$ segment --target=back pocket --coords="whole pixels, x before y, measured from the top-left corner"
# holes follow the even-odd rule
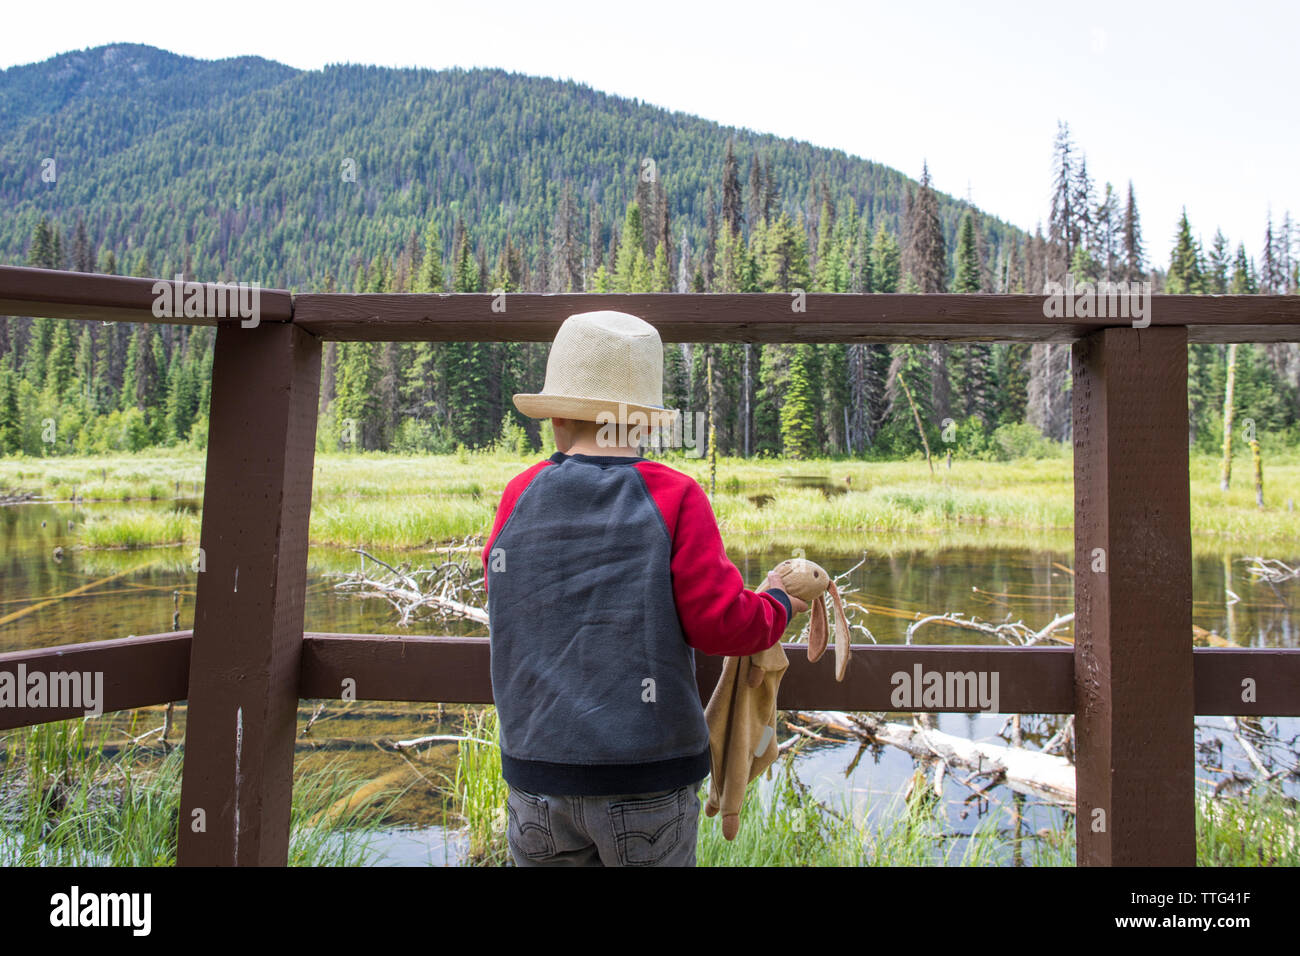
[[[681,800],[684,790],[679,789],[666,794],[643,799],[616,802],[609,805],[608,810],[620,864],[627,866],[652,866],[658,864],[677,848],[683,836],[685,813]]]
[[[507,798],[508,822],[508,839],[526,859],[536,860],[554,856],[555,847],[549,819],[549,808],[544,797],[510,787]]]

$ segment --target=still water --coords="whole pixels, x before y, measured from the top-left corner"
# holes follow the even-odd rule
[[[78,552],[75,528],[89,512],[106,513],[122,504],[39,503],[0,507],[0,652],[191,628],[196,575],[189,548]],[[869,540],[853,551],[809,547],[808,556],[836,574],[862,562],[847,581],[845,601],[857,606],[854,617],[881,643],[904,643],[908,625],[920,615],[956,611],[987,622],[1019,621],[1036,628],[1073,609],[1072,551],[1058,535],[1050,548],[948,547],[924,540],[879,551]],[[337,760],[366,780],[389,776],[408,789],[396,806],[378,843],[380,865],[456,864],[466,848],[448,794],[455,769],[455,743],[431,746],[415,772],[403,773],[406,760],[375,742],[464,732],[464,707],[336,700],[319,709],[310,701],[300,708],[298,761],[303,770]],[[1248,577],[1243,553],[1193,555],[1194,623],[1224,642],[1253,647],[1300,648],[1300,620],[1292,605],[1300,601],[1300,586],[1293,582],[1272,588]],[[837,809],[848,803],[874,818],[905,790],[914,770],[912,758],[894,747],[863,755],[855,742],[813,743],[794,759],[798,775],[818,799]],[[310,551],[305,629],[311,631],[485,635],[485,628],[468,622],[402,631],[388,603],[335,592],[336,574],[359,568],[359,557],[347,550],[315,548]],[[1245,757],[1219,732],[1223,718],[1200,717],[1197,780],[1204,786],[1216,782],[1218,768],[1245,768]],[[987,803],[967,803],[971,791],[951,781],[943,786],[951,831],[968,834],[990,806],[1012,799],[1007,787],[994,787]],[[935,717],[938,730],[967,738],[1007,742],[1007,717],[995,714],[944,714]],[[787,553],[755,546],[730,553],[751,588]],[[916,633],[915,643],[996,644],[998,639],[955,627],[932,624]],[[1041,744],[1061,726],[1062,715],[1025,715],[1021,726],[1027,745]],[[1023,813],[1029,828],[1060,827],[1064,811],[1028,800]],[[376,557],[419,565],[426,555],[378,551]],[[137,728],[162,724],[162,707],[144,712]],[[1285,737],[1300,733],[1300,720],[1276,721]],[[184,708],[178,707],[174,741],[184,736]],[[197,501],[157,503],[156,507],[197,509]],[[1293,554],[1270,554],[1294,566],[1300,558]],[[1225,739],[1223,753],[1206,756],[1218,739]],[[1068,640],[1073,634],[1068,625],[1058,632]],[[760,795],[771,785],[758,782]]]

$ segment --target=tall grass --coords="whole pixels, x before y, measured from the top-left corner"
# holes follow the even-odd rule
[[[1072,463],[1069,457],[992,462],[955,460],[950,469],[940,462],[936,476],[921,461],[739,459],[720,458],[713,506],[726,535],[769,536],[779,547],[811,534],[853,539],[852,551],[865,536],[948,535],[1036,540],[1040,535],[1068,543],[1073,523]],[[487,531],[507,480],[542,457],[467,451],[451,455],[318,454],[314,477],[310,540],[313,545],[422,548]],[[1264,550],[1300,541],[1300,510],[1287,509],[1286,500],[1300,499],[1300,453],[1280,452],[1265,464],[1265,509],[1256,508],[1250,479],[1239,467],[1230,492],[1219,491],[1217,457],[1193,456],[1189,473],[1194,543],[1199,552],[1247,542]],[[170,497],[177,480],[187,496],[203,466],[198,452],[187,457],[0,460],[0,488],[67,495],[75,486],[82,495],[129,498]],[[200,525],[194,516],[136,508],[113,515],[93,516],[81,529],[82,543],[95,549],[181,542],[196,545]],[[708,462],[675,454],[664,461],[709,486]],[[798,475],[824,478],[829,494],[785,480]]]
[[[487,866],[508,864],[511,860],[506,834],[506,801],[508,789],[501,772],[500,748],[497,744],[499,723],[496,707],[489,706],[472,712],[466,728],[467,740],[458,741],[458,758],[453,787],[469,837],[467,864]]]
[[[1198,866],[1300,866],[1300,803],[1275,789],[1252,792],[1249,796],[1211,799],[1207,794],[1197,794],[1197,846]]]
[[[102,549],[113,548],[137,548],[191,542],[198,543],[201,520],[197,514],[176,510],[163,511],[134,507],[109,513],[88,513],[84,523],[79,526],[79,543],[88,548]]]
[[[111,725],[107,720],[79,719],[38,725],[8,734],[2,740],[4,759],[0,772],[0,866],[166,866],[175,865],[183,751],[177,747],[165,754],[133,744],[110,756],[103,751]],[[334,764],[295,779],[291,810],[290,866],[364,865],[373,861],[380,820],[391,804],[373,803],[330,815],[314,826],[306,822],[353,791],[361,782]],[[127,733],[137,735],[134,718]]]

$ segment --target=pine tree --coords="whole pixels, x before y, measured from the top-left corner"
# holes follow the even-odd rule
[[[656,243],[652,266],[649,291],[659,293],[672,293],[672,279],[668,261],[668,255],[663,242]]]
[[[764,291],[792,292],[797,289],[807,290],[812,282],[809,272],[806,238],[801,229],[797,229],[785,212],[780,217],[768,232],[765,249],[765,261],[760,280]]]
[[[9,455],[22,449],[21,422],[18,391],[18,376],[12,366],[12,356],[6,355],[0,358],[0,454]]]
[[[74,354],[69,321],[57,321],[54,326],[47,356],[44,384],[57,399],[63,400],[73,380],[74,364]]]
[[[790,361],[788,382],[780,412],[782,446],[784,455],[796,459],[813,458],[817,453],[817,434],[815,428],[817,397],[814,350],[812,345],[805,343],[796,344]]]
[[[770,225],[776,214],[781,202],[780,190],[776,183],[770,160],[764,160],[764,187],[763,210],[763,221],[765,225]]]
[[[74,271],[86,273],[94,272],[94,253],[91,247],[84,219],[78,219],[74,234],[71,255],[71,266]]]
[[[557,205],[552,233],[553,250],[551,258],[551,264],[554,275],[552,282],[554,291],[564,293],[580,292],[583,288],[582,263],[581,259],[582,245],[578,232],[578,209],[570,182],[566,180],[563,185],[559,201]]]
[[[1049,252],[1048,277],[1050,281],[1062,282],[1081,239],[1080,215],[1077,206],[1079,199],[1079,174],[1075,160],[1074,147],[1069,134],[1068,124],[1058,121],[1058,129],[1054,146],[1052,196],[1049,220],[1048,245]]]
[[[1167,292],[1171,294],[1199,294],[1205,290],[1200,265],[1200,253],[1199,246],[1192,237],[1185,207],[1184,206],[1180,220],[1167,279]]]
[[[54,232],[47,218],[43,216],[38,222],[35,228],[32,242],[28,252],[27,265],[39,268],[54,269],[56,257],[54,246]]]
[[[425,231],[423,249],[414,289],[418,293],[439,293],[445,291],[445,275],[443,270],[441,233],[436,220],[431,219]]]
[[[723,222],[733,236],[739,235],[742,228],[743,218],[741,189],[738,171],[738,166],[732,142],[729,138],[724,160],[722,194],[722,216]]]
[[[980,273],[980,264],[975,236],[974,219],[973,215],[969,210],[963,218],[956,252],[957,270],[952,291],[960,293],[975,293],[980,291],[981,284]]]
[[[1096,239],[1095,257],[1098,264],[1099,277],[1108,283],[1116,281],[1121,271],[1121,235],[1122,231],[1118,203],[1118,197],[1111,184],[1107,182],[1104,187],[1104,196],[1095,209]]]
[[[1123,260],[1123,279],[1130,283],[1142,281],[1145,277],[1145,257],[1141,235],[1140,221],[1132,183],[1130,180],[1128,190],[1123,220],[1122,240]]]
[[[931,186],[928,165],[923,165],[922,179],[911,209],[911,215],[907,230],[908,244],[904,251],[904,271],[913,275],[920,292],[929,294],[947,292],[947,259],[943,229],[939,217],[937,199]]]
[[[628,205],[612,281],[612,291],[620,293],[640,293],[649,291],[650,279],[650,265],[643,249],[643,233],[641,212],[637,203],[633,201]]]
[[[1258,287],[1255,277],[1252,263],[1248,260],[1244,244],[1239,242],[1234,259],[1232,276],[1228,292],[1233,295],[1254,294],[1258,292]]]
[[[1218,295],[1225,294],[1228,290],[1228,273],[1232,263],[1227,239],[1220,228],[1216,232],[1207,261],[1207,269],[1204,277],[1205,293]]]
[[[749,192],[748,205],[748,214],[749,226],[751,231],[765,220],[764,195],[764,182],[757,151],[751,157],[748,185]]]
[[[887,232],[883,221],[878,224],[871,248],[871,256],[873,264],[874,286],[872,291],[884,293],[895,293],[899,291],[900,271],[900,252],[899,243],[892,233]]]

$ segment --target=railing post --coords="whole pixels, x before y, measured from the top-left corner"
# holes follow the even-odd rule
[[[1192,597],[1187,421],[1186,328],[1105,328],[1076,341],[1073,352],[1075,523],[1075,679],[1078,865],[1195,865]]]
[[[289,323],[266,323],[246,328],[234,322],[220,324],[215,348],[200,556],[190,673],[178,853],[179,865],[286,865],[287,858],[306,576],[307,543],[321,359],[320,340]]]

